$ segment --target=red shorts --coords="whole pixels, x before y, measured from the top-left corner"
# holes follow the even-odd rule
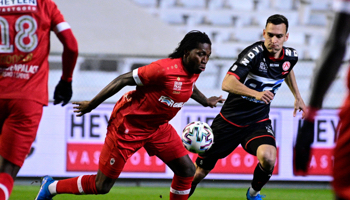
[[[0,155],[7,160],[16,165],[22,167],[25,159],[30,150],[32,144],[35,139],[37,132],[38,127],[42,116],[43,109],[43,105],[35,101],[29,100],[25,100],[17,99],[13,100],[7,99],[0,99],[0,128],[1,132],[0,139]]]
[[[344,106],[340,113],[340,121],[341,125],[340,127],[338,139],[336,143],[336,146],[334,150],[334,159],[333,178],[334,178],[332,183],[334,190],[338,197],[345,199],[350,199],[350,167],[349,169],[350,163],[350,145],[349,147],[350,141],[350,104],[348,101]]]
[[[141,136],[139,135],[135,136],[135,140],[130,140],[130,138],[133,138],[133,135],[129,135],[126,138],[124,132],[121,133],[116,131],[118,129],[110,125],[108,129],[106,137],[105,142],[102,149],[99,160],[99,169],[102,173],[108,177],[113,179],[117,179],[123,168],[127,160],[137,151],[143,146],[151,157],[155,155],[161,159],[165,164],[173,160],[184,156],[188,154],[188,152],[184,147],[182,143],[181,139],[174,128],[169,124],[163,124],[155,132],[148,135]]]

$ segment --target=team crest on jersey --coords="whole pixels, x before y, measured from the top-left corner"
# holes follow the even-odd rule
[[[263,72],[267,72],[267,67],[265,63],[264,62],[260,62],[259,71]]]
[[[289,69],[291,65],[289,61],[287,61],[283,63],[282,68],[285,72],[286,71]]]
[[[175,80],[173,90],[177,90],[177,91],[181,90],[182,84],[182,82],[176,81]]]

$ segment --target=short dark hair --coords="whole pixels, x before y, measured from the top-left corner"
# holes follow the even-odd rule
[[[289,24],[288,25],[288,20],[285,16],[278,14],[276,14],[271,16],[267,19],[266,23],[265,27],[266,27],[268,23],[273,23],[271,24],[278,25],[284,23],[286,26],[286,32],[288,32],[288,28]]]
[[[186,50],[190,51],[193,49],[197,48],[199,43],[207,43],[211,45],[212,44],[211,41],[206,33],[197,30],[193,30],[193,31],[188,32],[179,44],[179,46],[175,49],[173,53],[172,53],[167,57],[172,58],[180,58],[184,55]]]

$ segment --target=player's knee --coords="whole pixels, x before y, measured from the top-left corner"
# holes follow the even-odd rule
[[[206,170],[198,166],[197,166],[193,181],[193,183],[198,183],[206,177],[206,175],[212,170]]]
[[[185,177],[191,177],[195,175],[196,169],[194,165],[193,164],[191,165],[185,169],[184,174]]]
[[[276,161],[276,157],[270,154],[263,154],[262,158],[260,159],[259,160],[260,163],[264,169],[268,169],[269,170],[273,169],[274,166]]]

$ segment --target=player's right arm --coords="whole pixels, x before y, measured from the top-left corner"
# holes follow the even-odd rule
[[[74,107],[74,112],[77,113],[77,116],[81,116],[85,114],[86,113],[90,112],[107,99],[112,96],[118,92],[127,85],[132,86],[136,85],[136,83],[133,77],[133,72],[129,72],[127,73],[119,76],[112,81],[104,88],[90,101],[73,102],[73,105],[74,104],[78,105]]]
[[[274,96],[274,94],[270,91],[266,90],[266,91],[259,92],[255,90],[249,88],[238,80],[236,76],[228,73],[225,77],[222,84],[222,90],[227,92],[245,96],[253,97],[258,100],[264,101],[267,105],[268,104],[273,100]]]

